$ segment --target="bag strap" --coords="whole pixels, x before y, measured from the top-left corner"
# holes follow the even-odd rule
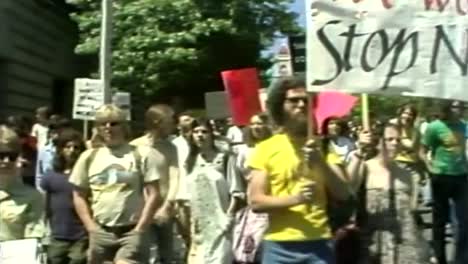
[[[144,183],[144,177],[142,167],[142,156],[138,150],[137,146],[132,146],[132,154],[134,157],[135,161],[135,165],[137,169],[139,176],[140,183],[141,187],[141,189],[143,189]],[[89,171],[91,166],[94,161],[98,151],[99,151],[99,148],[93,148],[89,156],[87,158],[85,162],[86,167],[86,171],[89,177]]]
[[[145,184],[144,180],[144,176],[142,168],[142,159],[143,159],[141,154],[139,151],[137,146],[132,146],[132,153],[134,157],[135,161],[135,165],[137,169],[139,176],[140,183],[141,187],[142,192]]]
[[[91,166],[94,161],[98,151],[99,151],[99,148],[93,148],[90,154],[87,158],[85,162],[87,176],[89,177],[89,171]]]

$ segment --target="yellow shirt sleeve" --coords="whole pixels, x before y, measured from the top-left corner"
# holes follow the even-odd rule
[[[339,165],[343,165],[343,163],[339,155],[333,152],[329,152],[326,157],[326,161],[328,164]]]
[[[247,163],[248,167],[257,170],[267,171],[267,156],[261,145],[257,145],[254,149],[252,155],[248,158]]]

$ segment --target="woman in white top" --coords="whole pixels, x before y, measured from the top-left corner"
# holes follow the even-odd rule
[[[190,145],[190,152],[186,164],[188,174],[187,178],[190,195],[190,205],[192,232],[191,237],[191,244],[188,262],[190,264],[224,264],[233,262],[232,241],[232,230],[234,222],[234,216],[238,201],[238,196],[242,191],[242,185],[240,179],[236,178],[234,173],[227,173],[228,154],[217,149],[214,144],[214,135],[211,127],[207,120],[195,120],[192,124],[192,133]]]

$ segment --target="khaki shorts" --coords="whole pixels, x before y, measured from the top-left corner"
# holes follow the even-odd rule
[[[117,261],[119,260],[124,261],[130,264],[143,264],[148,262],[148,255],[149,241],[148,232],[139,232],[133,231],[133,227],[129,226],[130,227],[120,227],[116,228],[108,227],[101,227],[97,230],[90,233],[89,236],[89,264],[101,264],[107,261]]]

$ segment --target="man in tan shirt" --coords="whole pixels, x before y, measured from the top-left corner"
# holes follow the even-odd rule
[[[156,209],[160,203],[159,186],[160,173],[157,168],[164,158],[152,148],[142,146],[136,147],[129,144],[127,140],[128,134],[128,129],[125,112],[113,105],[105,105],[96,112],[95,118],[98,131],[102,136],[105,142],[105,146],[88,150],[81,155],[74,168],[69,181],[76,187],[74,193],[74,203],[78,214],[89,234],[90,240],[89,263],[100,264],[111,261],[117,264],[137,264],[147,263],[148,235],[148,229]]]
[[[154,239],[153,246],[157,248],[158,256],[151,256],[151,263],[156,263],[159,256],[159,263],[164,264],[172,263],[174,258],[173,243],[174,227],[173,223],[174,211],[174,204],[178,188],[179,176],[177,150],[174,144],[169,140],[169,136],[173,130],[174,126],[174,112],[172,108],[166,105],[160,104],[152,106],[148,109],[145,115],[145,120],[147,132],[143,136],[132,141],[130,144],[137,146],[147,146],[153,148],[163,155],[164,161],[158,169],[160,174],[160,181],[161,195],[164,201],[162,206],[158,209],[155,215],[152,230],[152,235]]]

